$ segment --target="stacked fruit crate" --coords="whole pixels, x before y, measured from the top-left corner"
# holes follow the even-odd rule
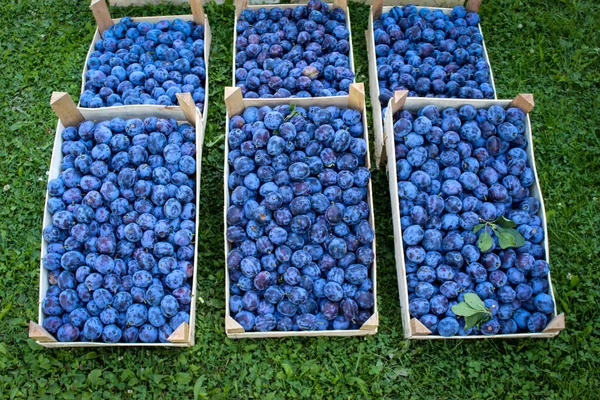
[[[385,109],[396,87],[401,87],[405,90],[411,90],[410,97],[428,97],[432,95],[450,97],[478,98],[471,93],[459,93],[459,82],[464,84],[467,79],[457,77],[454,81],[450,71],[445,69],[432,72],[438,62],[442,68],[450,62],[452,50],[457,47],[463,48],[469,56],[468,47],[472,42],[479,44],[477,60],[467,61],[475,67],[479,61],[487,75],[481,80],[485,90],[481,98],[496,98],[496,91],[491,66],[478,17],[469,24],[473,29],[465,35],[461,46],[459,41],[442,43],[438,49],[431,44],[435,41],[435,27],[428,27],[425,33],[420,29],[409,32],[394,24],[391,32],[384,32],[384,24],[391,22],[385,20],[392,10],[399,10],[401,3],[384,6],[382,0],[375,0],[370,9],[368,29],[365,33],[369,58],[369,72],[371,103],[373,108],[373,125],[376,147],[376,164],[378,168],[385,164],[385,141],[383,135],[383,121],[385,117]],[[422,9],[427,10],[431,7],[440,14],[451,17],[449,21],[456,20],[458,15],[452,13],[452,7],[464,5],[462,0],[447,0],[430,4],[425,2],[411,10],[413,15],[418,15]],[[417,55],[419,58],[415,65],[407,61],[407,71],[393,66],[398,56],[405,55],[408,48],[405,41],[405,33],[407,38],[412,35],[409,40],[416,44],[426,44]],[[465,10],[477,15],[481,0],[468,0]],[[428,60],[420,60],[430,56],[437,50],[446,50],[446,53],[432,63]],[[458,40],[459,32],[445,35]],[[418,71],[421,65],[427,65],[428,71]],[[456,82],[455,88],[447,87],[450,81]]]
[[[224,189],[225,204],[226,308],[225,324],[227,336],[235,338],[285,337],[292,336],[354,336],[375,334],[378,326],[373,198],[370,177],[369,143],[363,83],[354,83],[354,68],[349,13],[345,0],[328,4],[318,0],[300,4],[251,6],[242,1],[237,2],[234,40],[233,87],[225,90],[227,113]]]
[[[374,0],[370,10],[367,40],[376,165],[388,168],[401,313],[406,339],[479,338],[549,338],[564,330],[564,314],[558,314],[551,281],[546,215],[535,164],[530,114],[534,107],[533,95],[521,94],[509,100],[498,100],[478,12],[481,0],[424,0],[415,6],[403,0]],[[106,0],[93,0],[90,7],[98,24],[86,58],[78,107],[67,93],[55,92],[50,103],[58,118],[46,198],[41,249],[39,318],[30,324],[29,336],[45,347],[130,346],[188,347],[194,345],[201,162],[208,103],[208,62],[212,35],[201,0],[190,0],[192,15],[111,19]],[[225,334],[232,338],[374,335],[378,329],[376,246],[368,128],[364,84],[356,83],[349,12],[346,0],[310,0],[296,4],[248,5],[247,0],[237,0],[233,30],[232,87],[225,88],[226,125],[224,164]],[[119,0],[118,5],[138,5],[140,0]]]
[[[78,108],[67,93],[54,93],[50,103],[59,119],[53,149],[43,225],[40,273],[40,297],[38,322],[31,322],[29,335],[44,347],[132,346],[161,346],[186,347],[194,344],[198,241],[196,237],[200,191],[201,163],[208,95],[207,67],[210,44],[210,28],[200,0],[190,0],[192,15],[112,19],[105,0],[94,0],[90,6],[98,25],[87,56],[82,77],[82,91]]]
[[[549,270],[549,250],[544,205],[535,166],[530,118],[534,103],[532,95],[520,95],[511,100],[496,100],[496,90],[477,12],[481,1],[467,1],[466,8],[459,2],[450,0],[419,5],[384,5],[376,0],[371,8],[367,40],[377,162],[388,169],[394,231],[397,275],[405,337],[413,339],[553,337],[564,327],[564,316],[557,313]]]

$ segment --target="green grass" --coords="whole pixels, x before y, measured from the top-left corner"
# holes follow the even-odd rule
[[[37,319],[39,248],[46,175],[49,164],[56,119],[48,104],[52,90],[68,91],[76,97],[79,92],[81,71],[95,25],[86,0],[7,0],[0,8],[0,88],[0,296],[0,398],[189,398],[193,396],[200,398],[401,398],[598,398],[600,339],[599,291],[600,155],[600,7],[592,0],[507,0],[485,1],[481,9],[482,24],[500,98],[509,98],[520,92],[534,92],[536,103],[532,116],[537,165],[549,220],[552,275],[560,311],[566,314],[567,329],[553,340],[403,341],[393,251],[393,239],[386,175],[382,170],[374,173],[379,276],[380,331],[375,337],[233,341],[224,335],[224,277],[222,221],[222,170],[224,123],[223,87],[231,82],[232,5],[206,7],[214,31],[210,63],[210,102],[202,178],[198,294],[206,301],[197,305],[196,345],[189,349],[109,349],[45,350],[27,338],[27,321]],[[358,81],[368,82],[364,33],[368,15],[367,7],[351,4]],[[166,15],[190,11],[184,7],[162,6],[113,10],[114,16]]]

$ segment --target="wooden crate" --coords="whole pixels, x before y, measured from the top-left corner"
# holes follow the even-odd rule
[[[228,161],[229,149],[228,145],[229,125],[230,118],[241,113],[248,107],[260,107],[266,105],[261,99],[243,99],[240,87],[229,87],[225,89],[226,117],[226,127],[224,165],[224,228],[225,282],[225,332],[229,338],[269,338],[292,337],[337,336],[363,336],[376,334],[379,323],[377,300],[376,247],[376,239],[372,243],[372,248],[374,255],[374,259],[371,269],[371,277],[373,284],[374,307],[373,314],[359,329],[349,330],[303,331],[295,331],[283,332],[279,331],[263,332],[246,332],[243,327],[230,316],[229,299],[230,301],[229,271],[227,264],[227,259],[231,246],[226,237],[227,227],[226,215],[230,202],[230,194],[228,186],[228,181],[230,170]],[[278,102],[270,102],[268,106],[275,106],[281,104],[293,104],[304,107],[317,106],[325,107],[332,106],[350,108],[361,111],[364,131],[363,137],[367,143],[367,150],[365,162],[365,167],[370,170],[371,166],[368,145],[368,139],[364,87],[363,83],[355,83],[350,85],[349,96],[345,96],[314,98],[300,98],[272,99]],[[372,189],[372,182],[368,184],[367,201],[370,209],[369,224],[375,229]]]
[[[265,4],[249,5],[247,0],[235,0],[235,13],[233,43],[232,78],[232,86],[235,87],[237,82],[235,76],[237,48],[236,50],[237,32],[236,26],[237,28],[238,19],[244,9],[248,8],[253,10],[257,10],[261,8],[269,9],[276,8],[280,8],[285,9],[290,8],[294,8],[300,5],[306,5],[309,0],[304,0],[291,4]],[[349,55],[350,69],[356,74],[353,57],[352,33],[351,28],[350,15],[346,0],[333,0],[333,8],[339,8],[343,9],[346,16],[346,23],[350,34],[348,40],[350,46]],[[255,100],[263,101],[263,105],[281,104],[278,98],[259,98]]]
[[[167,0],[169,1],[161,0],[109,0],[111,6],[117,7],[140,6],[153,5],[157,5],[167,3],[171,4],[182,5],[188,3],[188,0]]]
[[[383,123],[382,108],[379,98],[380,94],[376,60],[375,47],[374,32],[373,28],[375,20],[380,17],[382,13],[389,12],[394,6],[419,3],[418,9],[425,7],[440,8],[445,14],[450,15],[453,7],[464,4],[464,0],[419,0],[415,1],[403,0],[373,0],[373,4],[370,9],[368,28],[365,32],[368,55],[369,67],[369,89],[373,112],[373,125],[375,140],[375,149],[376,167],[381,169],[385,164],[386,152],[384,148],[386,140],[383,135]],[[490,83],[494,89],[495,99],[496,97],[496,90],[492,70],[484,40],[482,40],[483,52],[483,57],[490,67]],[[482,0],[468,0],[466,7],[469,11],[473,11],[478,12],[480,4]],[[477,28],[483,34],[480,23]]]
[[[555,306],[553,317],[543,332],[532,333],[501,334],[488,336],[484,335],[454,336],[449,338],[432,334],[418,319],[410,317],[407,284],[407,276],[405,268],[404,253],[400,215],[395,147],[393,129],[393,114],[400,110],[406,110],[414,113],[426,105],[434,105],[441,110],[448,107],[458,108],[463,105],[472,104],[476,109],[487,108],[493,105],[499,105],[503,107],[518,107],[526,114],[525,121],[525,136],[527,140],[527,146],[526,150],[530,164],[535,176],[535,181],[530,190],[530,195],[540,201],[540,208],[538,215],[542,221],[542,226],[545,232],[544,247],[546,256],[545,260],[549,263],[549,244],[545,210],[543,198],[539,183],[535,162],[529,112],[534,108],[533,95],[527,94],[521,94],[510,100],[439,99],[421,98],[408,98],[408,91],[396,91],[388,106],[385,117],[384,128],[385,146],[387,150],[389,187],[390,192],[394,234],[396,266],[400,298],[401,312],[405,336],[409,339],[472,339],[495,338],[547,338],[555,336],[565,328],[564,314],[557,314],[556,301],[552,287],[552,283],[549,275],[549,294],[553,299]]]
[[[124,119],[153,117],[164,118],[174,118],[180,123],[186,122],[196,127],[196,214],[195,223],[197,228],[199,221],[199,209],[202,151],[204,139],[204,123],[200,113],[189,93],[177,93],[180,106],[177,110],[162,108],[150,108],[146,107],[138,108],[127,107],[88,109],[78,109],[69,95],[63,92],[53,92],[51,99],[51,105],[59,119],[57,125],[48,180],[56,179],[60,175],[63,156],[61,148],[63,143],[62,133],[66,126],[74,126],[86,120],[99,121],[120,117]],[[194,270],[192,280],[192,301],[190,305],[190,323],[182,323],[171,335],[168,339],[170,343],[118,343],[84,342],[60,342],[42,327],[45,316],[42,310],[42,302],[45,298],[48,287],[48,270],[43,267],[40,260],[40,283],[38,313],[38,322],[29,321],[29,337],[36,340],[38,344],[50,348],[79,347],[110,347],[114,346],[125,347],[139,346],[150,347],[188,347],[194,345],[198,252],[198,236],[195,240]],[[43,228],[52,223],[52,218],[47,208],[48,194],[46,194],[43,222]],[[47,242],[42,238],[41,245],[41,261],[45,258],[47,251]]]
[[[135,22],[148,22],[153,23],[163,20],[167,20],[172,21],[176,19],[180,19],[184,21],[193,21],[204,26],[204,56],[206,71],[205,86],[204,84],[205,94],[204,107],[201,113],[204,122],[208,111],[209,99],[209,59],[212,36],[208,18],[205,14],[203,9],[202,0],[188,0],[193,13],[189,15],[161,16],[145,17],[135,17],[131,19]],[[97,28],[94,35],[87,54],[85,63],[82,74],[82,80],[81,93],[85,91],[86,74],[88,70],[87,64],[92,52],[94,51],[96,42],[101,38],[103,32],[108,29],[115,23],[119,22],[121,18],[112,19],[107,5],[106,0],[92,0],[90,7],[92,11],[97,24]],[[174,110],[181,113],[180,106],[144,105],[144,104],[139,105],[102,107],[115,110],[122,107],[126,107],[135,112],[145,110],[151,110],[148,115],[153,115],[161,109]],[[119,3],[120,6],[139,5],[144,5],[146,1],[124,0]],[[82,107],[78,102],[78,108],[91,110],[93,109]]]
[[[142,6],[151,4],[154,5],[165,3],[174,4],[183,4],[187,3],[187,0],[110,0],[111,6],[119,7],[132,6],[130,5]],[[447,6],[448,0],[422,0],[421,3],[430,7],[442,7]],[[407,0],[383,0],[383,5],[411,4],[415,1]],[[252,0],[250,4],[279,4],[280,0]],[[224,4],[225,0],[215,0],[216,4]],[[366,0],[363,4],[373,4],[374,0]],[[299,0],[293,0],[285,3],[291,3],[296,4]],[[464,1],[460,1],[461,6]]]

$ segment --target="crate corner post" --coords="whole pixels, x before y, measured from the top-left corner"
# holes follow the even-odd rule
[[[224,96],[227,113],[230,117],[239,114],[244,108],[243,95],[240,87],[225,87]]]
[[[30,320],[28,331],[28,337],[42,343],[46,342],[57,342],[57,340],[44,328],[40,325]]]
[[[106,0],[92,0],[89,7],[91,10],[98,27],[98,29],[101,35],[113,25],[113,23]]]
[[[404,105],[405,104],[408,97],[409,91],[407,90],[399,90],[394,92],[394,95],[391,100],[392,113],[394,113],[400,110]]]
[[[334,8],[341,8],[346,11],[347,10],[348,10],[347,0],[333,0],[333,4]]]
[[[65,127],[77,125],[85,120],[83,116],[68,93],[64,92],[53,92],[51,96],[50,103],[53,110],[61,122]]]
[[[205,22],[205,13],[204,8],[202,2],[202,0],[191,0],[189,1],[193,17],[194,22],[198,24],[204,24]]]
[[[195,124],[196,120],[196,111],[197,109],[190,92],[186,92],[184,93],[176,93],[177,100],[184,114],[187,121],[191,124]]]
[[[526,114],[532,111],[535,105],[534,98],[533,94],[527,93],[521,93],[516,96],[512,101],[509,106],[512,107],[516,107],[522,110]]]
[[[410,321],[410,329],[413,335],[416,336],[426,336],[431,334],[432,332],[416,318],[412,318]]]
[[[190,326],[187,322],[183,322],[167,339],[169,343],[190,343]]]
[[[225,330],[228,337],[231,334],[241,334],[246,332],[244,328],[236,321],[230,315],[226,315],[225,318]]]
[[[478,13],[482,2],[482,0],[467,0],[465,9],[470,12],[474,12]]]
[[[365,92],[363,83],[352,83],[349,87],[349,99],[348,101],[350,108],[361,110],[365,107]]]
[[[372,11],[372,16],[373,20],[377,20],[382,15],[383,11],[383,0],[373,0],[373,3],[371,7]]]
[[[369,331],[370,334],[374,334],[377,332],[379,325],[379,314],[376,310],[368,320],[364,322],[362,326],[360,328],[361,331]]]
[[[556,316],[551,320],[549,322],[543,332],[546,333],[554,333],[558,334],[559,333],[566,328],[565,321],[565,317],[564,313],[561,313]]]
[[[248,0],[234,0],[235,9],[235,13],[236,17],[239,17],[244,9],[248,7]]]

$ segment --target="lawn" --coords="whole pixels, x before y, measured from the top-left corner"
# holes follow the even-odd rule
[[[552,276],[560,312],[565,312],[567,329],[554,339],[414,342],[403,339],[393,249],[393,234],[385,170],[373,172],[374,183],[379,275],[380,333],[366,338],[320,338],[231,341],[224,334],[224,273],[222,200],[224,118],[223,87],[231,83],[233,6],[206,6],[213,30],[210,66],[210,102],[202,174],[198,297],[195,346],[188,349],[110,349],[46,350],[27,337],[28,320],[37,320],[40,239],[46,180],[57,119],[48,104],[53,89],[79,95],[81,71],[95,25],[87,0],[8,0],[0,8],[0,88],[0,297],[0,398],[262,398],[495,398],[598,398],[597,389],[600,385],[600,261],[600,127],[600,5],[592,0],[485,0],[481,10],[482,25],[500,99],[522,92],[534,93],[536,104],[532,118],[537,163],[549,221]],[[357,80],[368,83],[368,72],[364,33],[367,24],[368,8],[352,2],[351,13]],[[114,16],[168,15],[189,12],[189,7],[159,6],[113,10]]]

